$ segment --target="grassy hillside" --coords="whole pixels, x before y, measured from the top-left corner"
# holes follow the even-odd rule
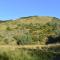
[[[59,43],[60,41],[60,19],[59,19],[55,17],[43,16],[31,16],[27,17],[23,17],[15,20],[10,20],[6,21],[8,20],[4,21],[1,21],[0,24],[0,44],[2,45],[5,44],[3,45],[8,44],[13,45],[28,44],[42,44],[55,43]]]
[[[26,17],[22,17],[15,20],[12,20],[0,21],[0,60],[60,60],[60,19],[55,17],[43,16],[30,16]],[[31,48],[23,48],[22,47],[27,46],[27,45],[32,46]],[[36,45],[39,45],[39,47],[36,47]],[[41,46],[45,46],[46,47],[41,47]],[[33,47],[35,47],[35,49],[33,48]],[[20,47],[21,47],[20,49],[19,47]],[[59,45],[56,45],[57,44]],[[40,47],[42,48],[39,48]]]

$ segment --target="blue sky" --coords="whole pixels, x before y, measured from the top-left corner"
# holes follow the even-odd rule
[[[3,19],[3,20],[6,19],[13,19],[25,16],[31,16],[35,15],[42,16],[52,16],[60,18],[60,0],[0,0],[0,20]]]

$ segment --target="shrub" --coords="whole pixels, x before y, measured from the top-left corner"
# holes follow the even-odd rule
[[[9,30],[13,30],[9,27],[7,27],[6,30],[11,31]]]
[[[31,35],[27,34],[22,34],[24,35],[20,34],[22,35],[12,37],[16,40],[17,44],[18,45],[23,44],[21,45],[26,44],[31,44],[32,43],[32,39]]]

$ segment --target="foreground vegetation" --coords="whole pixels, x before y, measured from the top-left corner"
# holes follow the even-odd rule
[[[0,47],[0,60],[60,60],[60,53],[49,52],[49,50],[45,51],[45,49],[41,50],[37,48],[38,49],[27,49],[29,48],[25,49],[23,48],[21,49],[17,48],[13,50],[13,49],[6,48],[8,49],[3,48],[1,49]]]

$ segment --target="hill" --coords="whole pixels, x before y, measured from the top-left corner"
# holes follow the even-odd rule
[[[60,60],[60,19],[55,17],[43,16],[30,16],[26,17],[22,17],[14,20],[8,20],[4,21],[6,20],[2,21],[1,19],[0,24],[0,60]]]
[[[43,16],[29,16],[27,17],[22,17],[15,20],[12,20],[0,21],[0,45],[6,45],[4,44],[13,45],[23,45],[26,44],[24,45],[33,44],[49,44],[56,43],[60,43],[60,19],[55,17]]]

